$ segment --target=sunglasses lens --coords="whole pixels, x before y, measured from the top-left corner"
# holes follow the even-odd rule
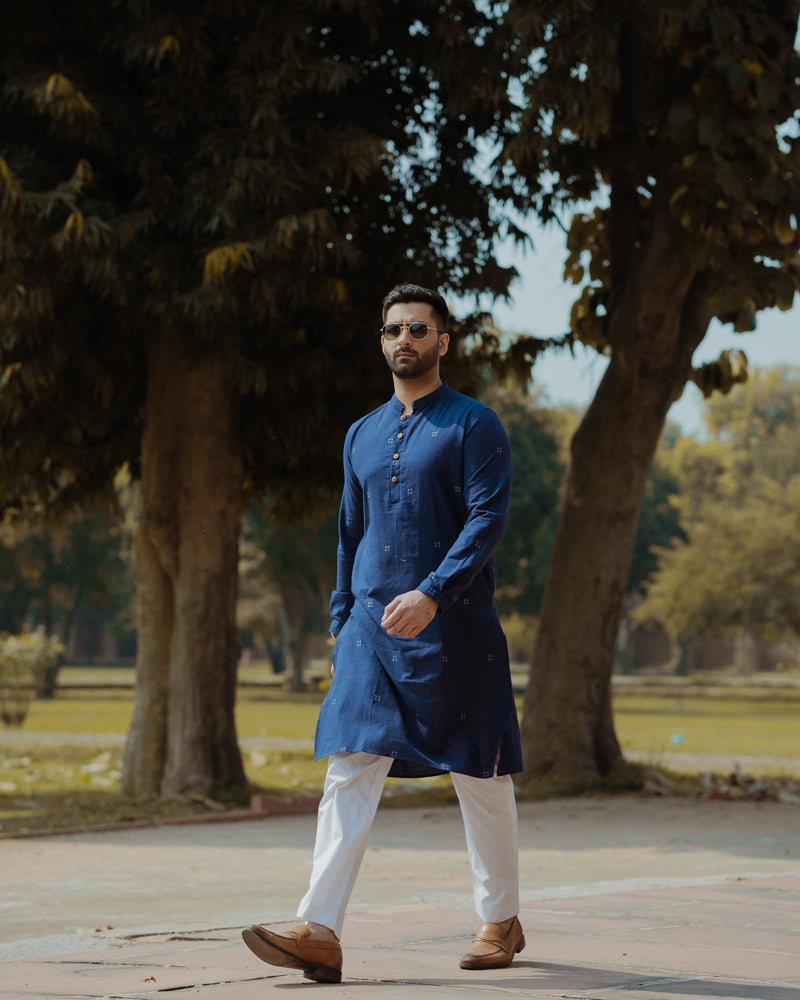
[[[413,322],[408,327],[410,335],[414,340],[423,340],[427,337],[428,331],[428,325],[423,322]],[[385,324],[382,329],[383,337],[388,341],[394,341],[400,337],[402,330],[402,324]]]

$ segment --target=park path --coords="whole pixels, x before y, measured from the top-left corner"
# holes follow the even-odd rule
[[[324,987],[326,996],[400,1000],[497,1000],[523,997],[546,1000],[800,1000],[800,807],[771,802],[734,802],[630,795],[520,803],[521,914],[528,946],[510,968],[485,975],[459,970],[456,964],[475,929],[462,827],[457,806],[380,810],[343,936],[345,960],[343,984]],[[0,1000],[94,1000],[101,997],[152,1000],[163,994],[221,1000],[282,996],[301,985],[300,973],[263,966],[242,945],[239,929],[248,922],[289,922],[307,881],[314,828],[313,815],[4,840],[0,920]]]

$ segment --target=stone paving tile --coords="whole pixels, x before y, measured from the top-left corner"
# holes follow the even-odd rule
[[[563,995],[563,1000],[800,1000],[800,991],[785,987],[777,987],[761,983],[740,983],[733,981],[686,979],[653,979],[630,989],[592,990]]]
[[[194,967],[179,967],[147,965],[119,965],[74,963],[63,961],[48,963],[26,963],[24,968],[13,969],[14,963],[8,963],[2,970],[3,981],[0,987],[0,998],[23,997],[27,996],[49,998],[63,997],[150,996],[187,989],[204,984],[224,983],[239,980],[248,980],[252,983],[274,978],[266,966],[256,971],[235,971],[195,963]]]
[[[231,967],[248,964],[255,968],[258,961],[244,946],[238,933],[231,941],[222,937],[210,939],[203,936],[171,938],[167,937],[157,941],[146,939],[123,946],[115,946],[104,952],[92,951],[82,953],[78,952],[63,956],[50,956],[47,961],[60,961],[90,965],[100,963],[109,966],[143,964],[164,965],[191,965],[203,960],[205,953],[211,953],[215,964],[225,964],[230,963]]]
[[[342,939],[343,949],[353,942],[363,944],[378,940],[382,945],[401,946],[406,942],[423,939],[458,936],[471,940],[480,923],[470,909],[442,909],[404,908],[383,912],[379,911],[368,914],[359,914],[347,917]]]
[[[628,935],[646,927],[656,927],[660,928],[684,926],[685,920],[678,921],[674,916],[661,918],[651,912],[641,913],[635,912],[615,913],[611,915],[600,912],[580,914],[546,910],[532,913],[522,912],[520,916],[529,946],[534,946],[542,934],[568,934],[573,938],[585,935],[592,937],[611,937]]]
[[[755,951],[737,938],[728,944],[709,944],[704,940],[705,928],[696,928],[688,940],[678,943],[669,943],[658,930],[649,934],[635,933],[618,937],[602,936],[574,938],[566,927],[561,934],[541,934],[535,944],[535,960],[562,962],[579,958],[582,962],[608,967],[632,967],[684,974],[705,975],[747,979],[767,977],[774,982],[800,985],[800,954],[795,947],[791,952]]]
[[[708,948],[745,950],[766,955],[787,953],[796,956],[800,955],[800,938],[795,934],[783,934],[774,926],[757,928],[750,925],[749,916],[745,916],[746,923],[739,926],[714,926],[707,923],[661,928],[657,929],[659,942],[675,947],[701,945]],[[641,930],[635,936],[641,939],[653,938]]]
[[[415,955],[402,966],[393,966],[382,957],[370,968],[368,959],[365,964],[366,977],[359,971],[355,971],[355,979],[372,979],[380,977],[388,985],[394,982],[418,985],[433,985],[449,991],[446,995],[460,996],[475,992],[487,992],[508,995],[540,998],[566,995],[568,991],[585,989],[588,980],[596,988],[613,988],[641,983],[642,975],[636,972],[600,969],[540,962],[518,958],[510,968],[483,973],[458,969],[457,965],[448,966],[438,960],[430,962],[431,951],[426,954]]]
[[[780,924],[785,929],[800,933],[800,896],[796,900],[778,897],[772,900],[765,900],[742,894],[736,900],[729,898],[702,904],[702,916],[704,922],[722,927],[774,927],[777,921],[777,914],[780,913]]]
[[[798,955],[772,956],[764,956],[754,952],[735,948],[722,949],[706,947],[702,943],[671,948],[655,938],[651,941],[632,940],[620,943],[624,950],[615,961],[626,966],[669,973],[706,976],[731,977],[744,980],[760,978],[766,976],[774,983],[795,985],[798,969]],[[609,964],[615,957],[609,953],[607,946],[595,947],[593,942],[583,939],[581,943],[580,953],[581,959],[590,963]]]

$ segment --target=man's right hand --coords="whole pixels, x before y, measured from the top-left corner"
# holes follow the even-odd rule
[[[406,638],[414,638],[432,621],[438,610],[438,605],[433,599],[417,589],[397,596],[385,607],[381,624],[388,634]]]

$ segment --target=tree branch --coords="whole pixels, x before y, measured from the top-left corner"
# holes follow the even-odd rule
[[[640,82],[640,53],[635,31],[627,20],[621,25],[619,41],[619,87],[614,104],[610,143],[615,152],[614,161],[610,171],[609,251],[611,270],[610,304],[614,302],[625,280],[636,249],[639,232],[640,218],[637,191],[636,149],[638,110],[637,96]]]

